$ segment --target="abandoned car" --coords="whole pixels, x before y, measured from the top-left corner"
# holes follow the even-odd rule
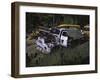
[[[56,46],[60,46],[59,45],[67,48],[68,46],[72,45],[72,42],[76,40],[80,40],[84,37],[83,36],[81,32],[81,30],[74,28],[67,28],[69,29],[64,28],[60,28],[54,27],[56,28],[52,28],[48,31],[43,30],[39,32],[41,33],[40,34],[37,39],[36,42],[37,47],[36,48],[42,52],[45,53],[50,53],[52,48]]]

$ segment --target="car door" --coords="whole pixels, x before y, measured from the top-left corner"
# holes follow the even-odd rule
[[[60,38],[61,38],[61,42],[60,40],[61,45],[67,47],[68,37],[67,31],[62,31]]]

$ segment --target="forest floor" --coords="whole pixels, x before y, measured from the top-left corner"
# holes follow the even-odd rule
[[[26,44],[26,67],[31,67],[46,66],[52,66],[67,65],[74,65],[85,64],[89,64],[89,41],[85,41],[84,43],[76,45],[76,44],[73,46],[75,47],[69,47],[67,48],[59,46],[53,48],[51,52],[52,53],[46,54],[44,54],[37,50],[36,51],[35,44],[36,43],[33,43],[29,45]],[[75,43],[77,42],[73,42]]]

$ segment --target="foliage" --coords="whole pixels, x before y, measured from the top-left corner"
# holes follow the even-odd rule
[[[82,27],[83,27],[88,24],[89,24],[89,16],[85,15],[74,15],[60,14],[55,14],[41,13],[28,13],[27,11],[26,16],[26,30],[27,34],[33,32],[31,31],[36,31],[34,30],[38,28],[38,26],[42,26],[48,28],[54,27],[59,25],[62,24],[76,24],[81,26]]]

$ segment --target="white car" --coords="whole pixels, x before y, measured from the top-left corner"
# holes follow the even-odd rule
[[[71,43],[72,39],[73,40],[81,39],[83,36],[80,30],[72,28],[71,29],[59,28],[51,28],[53,29],[49,29],[51,30],[47,32],[48,31],[41,31],[43,32],[39,34],[42,34],[42,38],[40,35],[36,41],[37,49],[44,53],[50,53],[52,48],[59,45],[66,47],[68,47],[69,43]]]
[[[61,45],[65,47],[68,47],[68,42],[70,41],[71,43],[71,40],[75,40],[83,38],[83,36],[80,30],[75,28],[67,28],[69,29],[61,28],[54,28],[52,29],[51,29],[50,33],[51,33],[55,36],[56,40],[56,43],[59,45]]]

